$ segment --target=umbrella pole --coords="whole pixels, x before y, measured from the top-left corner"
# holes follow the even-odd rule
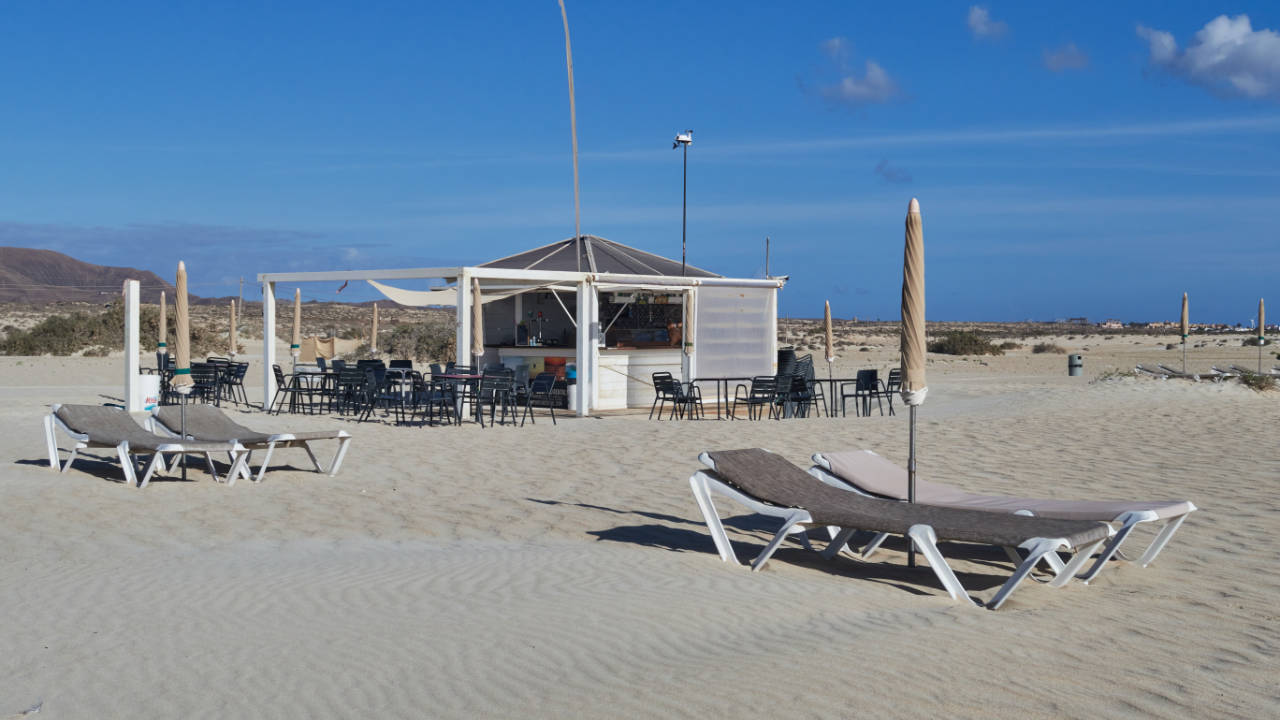
[[[185,443],[187,438],[186,427],[186,408],[189,392],[183,392],[179,392],[181,399],[180,408],[180,426],[181,442]],[[180,460],[182,471],[182,480],[187,481],[187,475],[186,452],[180,453]],[[187,387],[183,386],[184,390]]]
[[[827,406],[827,414],[828,418],[833,417],[834,405],[834,385],[833,372],[832,368],[833,364],[833,360],[828,360],[828,382],[830,394],[826,399]]]
[[[1182,370],[1184,374],[1186,371],[1186,338],[1185,335],[1182,339]]]
[[[915,504],[916,470],[916,416],[917,406],[911,405],[909,411],[909,450],[908,473],[908,502]],[[909,546],[908,563],[909,567],[915,567],[915,553],[914,544],[908,539]]]

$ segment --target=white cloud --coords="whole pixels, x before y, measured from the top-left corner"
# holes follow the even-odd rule
[[[896,83],[882,66],[868,58],[861,73],[849,64],[851,45],[847,39],[842,37],[834,37],[820,43],[820,48],[836,68],[840,76],[837,82],[819,87],[819,93],[829,101],[852,106],[887,102],[897,96],[899,91]]]
[[[1248,15],[1241,14],[1233,18],[1223,15],[1207,23],[1184,49],[1179,49],[1172,33],[1139,25],[1136,32],[1148,45],[1152,64],[1193,83],[1219,93],[1257,98],[1280,99],[1280,34],[1270,29],[1253,30]]]
[[[967,19],[968,27],[975,38],[995,38],[1004,35],[1008,29],[1006,22],[993,20],[988,7],[975,5],[969,8]]]
[[[1088,55],[1082,51],[1073,43],[1068,43],[1056,49],[1046,48],[1043,52],[1043,62],[1048,69],[1054,72],[1062,72],[1067,70],[1082,69],[1088,66],[1089,60]]]

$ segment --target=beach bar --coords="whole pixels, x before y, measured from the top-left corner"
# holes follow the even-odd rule
[[[729,278],[599,237],[585,234],[474,266],[319,272],[259,273],[263,289],[265,338],[275,338],[275,287],[279,283],[366,281],[390,300],[411,307],[455,307],[457,364],[481,366],[500,363],[515,370],[519,379],[546,371],[567,379],[571,406],[577,414],[649,405],[653,399],[652,372],[666,371],[686,382],[698,378],[742,378],[776,373],[777,292],[786,279]],[[473,355],[472,285],[478,281],[482,306],[483,355]],[[275,343],[263,342],[264,398],[274,395]],[[403,289],[396,281],[442,280],[445,286],[426,290]]]

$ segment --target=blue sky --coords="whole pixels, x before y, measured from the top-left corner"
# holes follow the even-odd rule
[[[827,298],[838,316],[895,319],[898,314],[903,216],[910,197],[919,197],[924,213],[929,319],[1176,318],[1182,291],[1191,293],[1193,320],[1245,322],[1273,285],[1280,254],[1280,7],[1273,2],[921,3],[608,3],[567,0],[575,57],[584,231],[672,257],[680,253],[681,166],[670,140],[678,130],[695,130],[689,161],[689,262],[734,277],[763,275],[764,237],[773,238],[772,272],[792,275],[781,304],[787,316],[817,316]],[[238,277],[291,269],[346,269],[475,263],[573,235],[573,205],[563,31],[555,0],[496,3],[274,3],[261,7],[196,3],[9,3],[0,12],[0,153],[0,244],[48,247],[94,262],[139,266],[167,276],[185,258],[199,295],[233,294]],[[369,300],[372,291],[311,285],[304,298]]]

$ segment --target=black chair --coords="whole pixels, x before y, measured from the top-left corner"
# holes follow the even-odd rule
[[[476,389],[474,405],[477,419],[483,428],[484,424],[483,417],[485,406],[489,407],[490,425],[494,424],[497,408],[502,407],[499,423],[504,425],[509,411],[513,425],[517,414],[516,394],[514,383],[514,371],[508,369],[485,371]]]
[[[300,394],[300,389],[293,381],[292,375],[285,375],[278,364],[273,364],[272,369],[276,386],[276,391],[267,410],[269,414],[274,411],[277,415],[283,411],[286,402],[288,401],[290,412],[295,412],[298,407],[297,399]]]
[[[224,381],[224,387],[227,399],[238,406],[242,404],[247,406],[248,402],[244,382],[249,366],[248,362],[240,363],[230,363]]]
[[[339,359],[333,359],[330,363],[331,368],[335,372],[341,372],[346,366],[345,360]]]
[[[894,368],[889,370],[889,374],[887,380],[883,381],[880,394],[888,400],[889,414],[891,416],[895,415],[893,403],[894,397],[900,393],[902,388],[902,372],[900,368]]]
[[[877,369],[859,370],[853,383],[846,382],[841,385],[841,414],[847,416],[847,399],[851,398],[855,399],[855,414],[860,415],[870,415],[870,402],[873,398],[877,400],[881,414],[884,415],[883,406],[880,402],[880,388]]]
[[[755,420],[763,417],[766,409],[770,418],[780,418],[778,376],[756,376],[750,381],[750,385],[738,384],[735,389],[735,394],[729,414],[731,418],[736,419],[736,409],[739,402],[743,402],[747,407],[749,419]]]
[[[388,366],[390,369],[413,370],[413,365],[412,360],[406,359],[394,359],[389,362]]]
[[[321,372],[327,372],[326,359],[320,356],[316,356],[316,364]]]
[[[655,391],[655,398],[648,418],[652,419],[655,409],[660,420],[666,403],[671,402],[671,409],[668,419],[684,418],[687,413],[692,420],[701,417],[703,413],[702,395],[699,388],[691,382],[687,387],[675,379],[670,372],[661,371],[652,373],[651,377]]]
[[[192,395],[198,397],[202,402],[209,403],[219,406],[221,397],[219,378],[219,369],[216,364],[207,363],[191,363],[191,377],[194,388]]]
[[[344,366],[338,373],[337,382],[334,398],[337,412],[341,414],[358,414],[364,411],[368,394],[366,386],[366,373],[360,368]]]
[[[525,411],[521,421],[521,427],[526,419],[531,419],[536,425],[536,418],[532,412],[533,407],[538,403],[549,410],[553,425],[557,424],[554,413],[555,402],[551,394],[557,378],[555,373],[544,372],[539,374],[531,381],[525,394]]]

